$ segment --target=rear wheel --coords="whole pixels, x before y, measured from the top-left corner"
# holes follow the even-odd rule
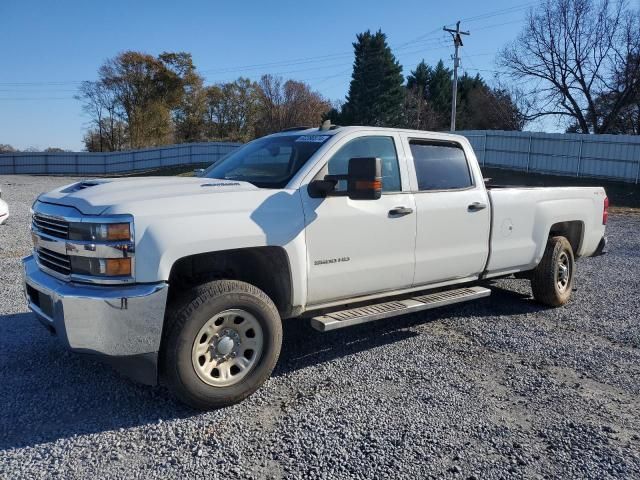
[[[574,254],[569,242],[565,237],[557,236],[549,239],[542,259],[531,275],[531,285],[534,298],[539,302],[549,306],[556,307],[566,304],[569,300],[573,289],[575,266]]]
[[[194,288],[170,313],[162,353],[163,374],[170,389],[183,402],[195,408],[204,409],[224,407],[239,402],[257,390],[269,377],[278,359],[282,338],[281,321],[275,306],[266,294],[257,288],[244,282],[220,280],[211,282]]]

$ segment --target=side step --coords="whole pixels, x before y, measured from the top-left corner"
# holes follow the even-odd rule
[[[475,286],[471,287],[449,290],[414,297],[374,304],[328,313],[311,318],[311,326],[317,330],[324,332],[381,319],[415,312],[468,301],[489,296],[491,291],[486,288]]]

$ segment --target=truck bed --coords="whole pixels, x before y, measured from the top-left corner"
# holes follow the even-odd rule
[[[556,226],[570,224],[579,236],[574,242],[575,256],[589,256],[595,252],[604,233],[605,228],[602,222],[602,213],[606,195],[604,189],[600,187],[519,187],[503,185],[487,185],[492,211],[490,246],[490,256],[487,267],[488,277],[529,270],[535,267],[543,255],[549,233]]]

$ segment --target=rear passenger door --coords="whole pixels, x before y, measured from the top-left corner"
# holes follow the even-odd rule
[[[488,255],[490,216],[489,200],[484,186],[481,182],[482,177],[476,162],[470,162],[462,145],[453,141],[436,141],[404,134],[403,143],[407,157],[417,213],[416,258],[414,285],[425,285],[459,279],[475,279],[482,272]]]

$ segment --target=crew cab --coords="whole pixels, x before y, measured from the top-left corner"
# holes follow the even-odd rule
[[[373,127],[337,127],[324,124],[321,128],[289,130],[253,140],[194,177],[105,178],[78,182],[39,196],[33,205],[33,254],[23,260],[27,303],[44,325],[60,336],[70,350],[100,355],[134,378],[147,384],[166,383],[177,397],[191,406],[204,409],[234,404],[256,391],[270,375],[281,351],[283,318],[308,318],[316,329],[324,331],[488,296],[485,280],[514,274],[530,279],[534,298],[553,308],[567,303],[573,288],[576,258],[603,252],[608,201],[603,188],[541,188],[487,187],[472,148],[464,137],[449,134]]]

